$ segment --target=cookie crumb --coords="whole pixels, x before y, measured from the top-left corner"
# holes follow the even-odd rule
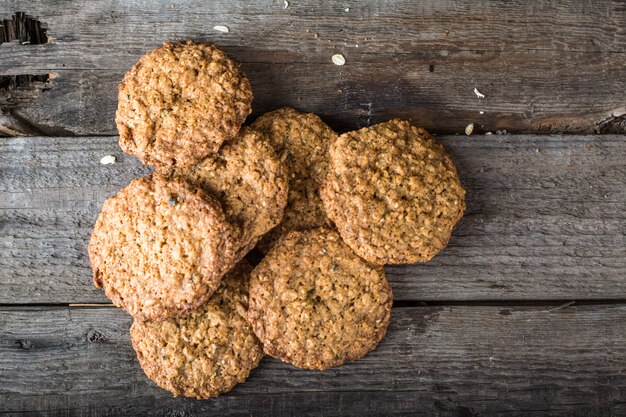
[[[229,32],[229,28],[227,26],[221,25],[217,25],[213,27],[213,29],[224,33],[228,33]]]
[[[465,129],[465,133],[468,137],[469,136],[472,134],[474,127],[474,123],[471,123],[467,125]]]
[[[116,163],[116,157],[113,155],[106,155],[100,159],[100,164],[105,165],[113,164]]]
[[[340,54],[336,54],[332,56],[332,61],[335,65],[342,66],[344,65],[346,61],[344,56]]]
[[[474,88],[474,92],[478,98],[485,98],[485,95],[480,92],[480,91],[476,89],[478,88]]]

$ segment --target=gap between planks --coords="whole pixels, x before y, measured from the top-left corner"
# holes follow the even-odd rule
[[[438,307],[546,307],[548,312],[555,311],[572,306],[622,305],[626,305],[626,299],[613,299],[573,300],[553,299],[531,300],[512,300],[474,300],[458,301],[460,300],[440,301],[400,300],[394,301],[393,308]],[[30,308],[34,307],[55,308],[117,308],[114,304],[110,303],[30,303],[26,304],[20,303],[0,303],[0,308]]]

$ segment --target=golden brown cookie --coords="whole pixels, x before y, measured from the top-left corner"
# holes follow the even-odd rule
[[[198,161],[208,154],[217,151],[223,142],[234,137],[247,116],[251,111],[252,94],[249,80],[218,46],[190,41],[182,42],[168,42],[161,47],[145,54],[125,76],[119,87],[118,106],[116,117],[120,146],[125,152],[135,155],[144,163],[157,166],[167,165],[188,166]]]
[[[447,245],[454,227],[461,218],[465,208],[465,192],[460,183],[454,164],[441,145],[425,129],[413,127],[407,121],[394,120],[342,135],[330,146],[330,161],[326,180],[321,190],[321,195],[327,214],[334,222],[345,242],[360,256],[370,262],[380,264],[402,264],[429,260]]]
[[[206,399],[230,391],[236,384],[244,382],[262,358],[262,347],[244,317],[247,306],[247,294],[248,278],[252,268],[245,260],[238,265],[223,278],[221,285],[206,304],[185,315],[160,322],[142,323],[135,321],[130,330],[132,345],[136,352],[139,363],[147,376],[161,387],[177,396],[181,395],[198,399]]]
[[[221,278],[234,264],[236,232],[227,221],[217,200],[179,178],[167,182],[162,176],[156,174],[135,180],[113,197],[106,200],[94,228],[88,248],[95,286],[104,289],[106,296],[117,306],[125,309],[138,320],[161,320],[184,313],[204,303],[219,285]]]
[[[178,170],[176,174],[202,188],[208,193],[217,197],[220,202],[228,220],[231,224],[239,226],[241,232],[237,259],[241,259],[249,250],[253,248],[261,237],[281,221],[287,200],[288,190],[287,172],[284,164],[280,162],[275,152],[261,134],[249,128],[243,128],[237,138],[227,143],[215,154],[210,155],[188,170]]]
[[[302,113],[290,108],[283,108],[261,115],[251,126],[265,134],[281,159],[287,167],[289,174],[289,189],[288,202],[282,222],[260,241],[258,248],[266,253],[281,235],[292,230],[302,230],[324,226],[332,226],[322,206],[319,194],[319,188],[325,177],[328,158],[328,145],[338,137],[318,116],[312,113]]]
[[[381,266],[369,264],[357,256],[341,239],[337,231],[321,228],[309,230],[289,232],[279,240],[252,273],[250,284],[248,319],[267,354],[301,368],[322,370],[340,365],[347,361],[361,358],[376,347],[385,334],[390,317],[392,302],[392,290]]]

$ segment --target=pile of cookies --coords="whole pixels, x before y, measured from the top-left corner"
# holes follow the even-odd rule
[[[404,121],[396,120],[337,136],[318,116],[284,108],[262,115],[248,127],[241,127],[251,111],[252,93],[249,81],[236,64],[214,45],[188,41],[167,44],[143,56],[121,82],[116,120],[122,149],[155,168],[152,174],[135,180],[104,203],[88,248],[95,283],[113,303],[134,316],[130,334],[140,364],[148,377],[171,393],[200,399],[218,396],[244,381],[265,353],[300,368],[321,370],[363,357],[381,342],[390,319],[392,291],[382,265],[425,262],[445,247],[465,208],[464,192],[451,159],[429,133]],[[254,267],[244,258],[255,247],[266,256]]]

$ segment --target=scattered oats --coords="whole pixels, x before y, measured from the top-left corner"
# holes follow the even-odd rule
[[[497,130],[496,133],[498,135],[504,135],[508,134],[507,130]]]
[[[282,8],[287,9],[289,6],[289,2],[286,0],[284,0],[284,7]]]
[[[535,148],[532,150],[536,153],[539,153],[540,151],[540,149],[539,148]]]
[[[332,61],[335,65],[342,66],[344,65],[346,61],[344,56],[340,54],[336,54],[332,56]]]
[[[100,164],[105,165],[113,164],[116,163],[116,157],[112,155],[106,155],[100,159]]]
[[[493,135],[493,133],[489,131],[484,134],[486,135]]]
[[[316,32],[314,35],[314,39],[318,39],[319,37],[319,36]]]
[[[346,11],[344,12],[349,12],[350,10],[349,6],[348,8],[347,6],[344,10]]]
[[[476,89],[478,88],[474,88],[474,92],[478,98],[485,98],[485,95],[481,93],[481,92]]]
[[[481,110],[480,112],[479,110],[479,114],[481,114],[481,115],[485,113],[485,112]]]
[[[474,123],[471,123],[467,125],[465,129],[465,133],[468,137],[469,136],[472,134],[474,127]]]
[[[221,25],[216,25],[218,26],[214,26],[213,29],[224,33],[228,33],[229,32],[229,28],[227,26]]]

